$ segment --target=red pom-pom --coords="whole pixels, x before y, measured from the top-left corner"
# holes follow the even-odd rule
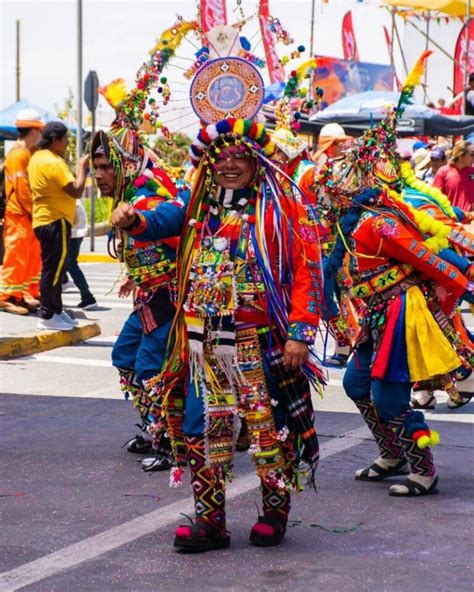
[[[206,128],[204,128],[200,130],[199,136],[200,142],[201,140],[204,144],[208,145],[211,143],[211,139],[207,132]]]
[[[141,176],[135,179],[134,184],[135,187],[139,188],[145,185],[148,179],[147,178],[145,175],[141,175]]]
[[[256,135],[258,130],[257,125],[254,121],[251,125],[247,135],[251,138],[254,139]]]
[[[412,435],[412,439],[415,441],[417,441],[420,437],[425,436],[426,436],[430,437],[430,433],[429,430],[416,430]]]

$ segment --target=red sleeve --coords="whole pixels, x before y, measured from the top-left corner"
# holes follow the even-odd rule
[[[319,249],[319,243],[316,223],[308,219],[304,208],[295,203],[292,207],[292,211],[289,217],[289,230],[287,240],[290,250],[290,262],[292,279],[291,286],[289,321],[290,325],[296,322],[317,327],[320,315],[322,281],[321,276],[321,265]]]
[[[460,296],[467,287],[467,278],[455,267],[439,257],[423,244],[419,236],[413,231],[402,224],[398,219],[381,215],[366,219],[356,232],[356,240],[362,243],[365,247],[370,249],[370,245],[380,245],[380,254],[387,256],[396,261],[410,264],[414,269],[443,286],[450,289],[456,296]]]

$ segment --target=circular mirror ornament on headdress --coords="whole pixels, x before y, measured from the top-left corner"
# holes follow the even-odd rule
[[[190,90],[191,104],[197,116],[206,124],[215,123],[225,118],[248,119],[254,118],[263,103],[264,93],[264,83],[260,74],[254,66],[246,60],[235,57],[228,57],[211,60],[199,70],[192,83]]]

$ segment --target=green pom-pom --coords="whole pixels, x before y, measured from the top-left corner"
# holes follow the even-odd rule
[[[155,180],[151,179],[147,181],[145,185],[147,189],[152,190],[150,191],[155,191],[158,186],[158,184]]]
[[[161,77],[160,80],[161,83],[164,84],[167,82],[167,77]]]
[[[124,196],[127,201],[132,199],[135,195],[135,191],[132,185],[128,185],[125,190],[124,192]]]

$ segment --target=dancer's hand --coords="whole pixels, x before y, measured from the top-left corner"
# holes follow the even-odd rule
[[[123,280],[119,286],[118,293],[118,297],[121,298],[127,298],[135,288],[135,283],[133,279],[129,278]]]
[[[135,221],[136,221],[137,215],[133,207],[129,204],[121,201],[111,214],[110,222],[114,226],[126,229],[132,227]]]
[[[304,342],[288,339],[285,344],[284,355],[284,365],[287,370],[297,370],[308,360],[309,356],[309,352],[308,345]]]

